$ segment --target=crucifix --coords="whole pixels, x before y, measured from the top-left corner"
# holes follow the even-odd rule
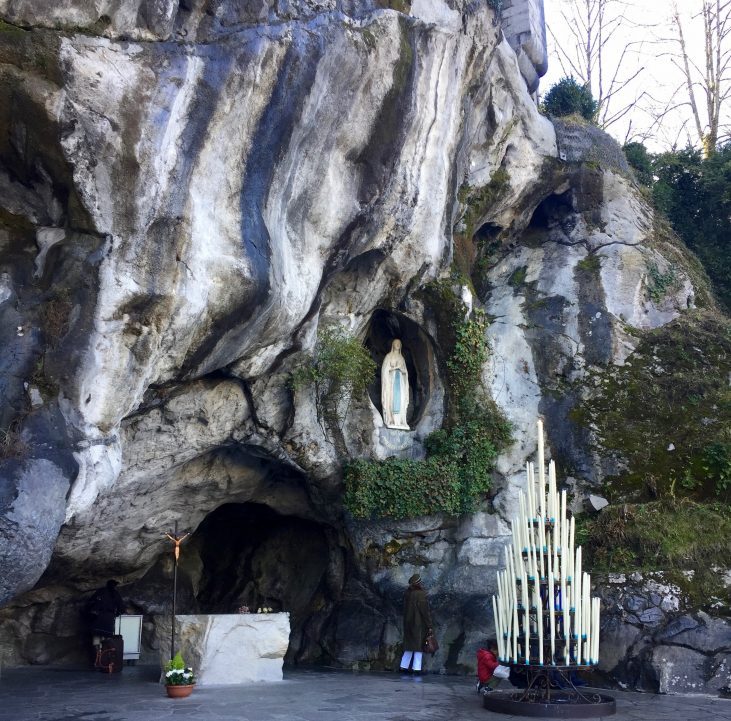
[[[180,546],[183,540],[190,535],[188,532],[178,535],[178,522],[176,519],[175,524],[174,531],[165,533],[165,537],[174,543],[174,569],[173,592],[171,643],[170,658],[173,659],[175,654],[175,626],[176,608],[177,586],[177,576],[178,562],[180,554]]]

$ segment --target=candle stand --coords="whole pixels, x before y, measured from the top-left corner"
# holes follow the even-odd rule
[[[525,674],[527,683],[526,688],[510,692],[490,692],[483,697],[483,705],[485,709],[495,712],[527,717],[560,718],[566,719],[583,718],[595,718],[613,715],[616,711],[616,702],[612,697],[598,693],[592,690],[577,689],[571,678],[572,673],[578,670],[590,670],[590,666],[560,665],[513,664],[508,665]]]
[[[519,716],[551,718],[592,718],[608,716],[617,712],[613,697],[590,691],[577,689],[572,677],[574,672],[590,670],[598,666],[600,631],[600,599],[591,595],[591,576],[584,570],[582,548],[575,545],[576,533],[575,520],[568,507],[567,491],[558,489],[555,465],[552,460],[545,473],[543,437],[543,423],[538,420],[538,458],[537,469],[531,462],[526,465],[526,488],[518,493],[519,512],[512,521],[512,544],[505,546],[505,569],[497,574],[497,594],[492,598],[499,663],[525,675],[526,688],[515,692],[489,692],[484,697],[483,706],[491,711]]]

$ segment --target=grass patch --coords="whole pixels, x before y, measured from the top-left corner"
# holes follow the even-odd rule
[[[514,288],[518,288],[524,284],[526,279],[527,273],[527,266],[522,266],[513,271],[508,280],[509,285]]]
[[[601,256],[595,253],[590,253],[576,264],[577,269],[589,273],[598,274],[601,268]]]
[[[688,499],[676,499],[639,504],[627,504],[606,507],[596,518],[586,522],[587,539],[586,544],[591,560],[591,566],[598,571],[672,570],[703,569],[731,558],[731,506],[721,503],[698,503]]]

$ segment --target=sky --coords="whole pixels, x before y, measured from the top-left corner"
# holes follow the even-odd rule
[[[617,79],[630,81],[610,99],[609,114],[622,115],[605,129],[621,143],[631,140],[641,140],[654,152],[687,145],[689,139],[696,145],[697,135],[688,104],[683,74],[678,67],[676,32],[671,21],[674,2],[670,0],[602,0],[607,3],[605,18],[609,19],[608,30],[616,29],[607,42],[604,57],[604,87],[608,86],[613,72],[620,60],[622,64]],[[571,72],[568,61],[558,50],[557,45],[575,61],[578,44],[570,26],[577,28],[576,12],[585,8],[586,0],[544,0],[546,17],[549,60],[548,74],[542,79],[540,89],[543,94],[556,82]],[[680,9],[689,55],[701,68],[705,66],[702,22],[698,16],[702,0],[681,0]],[[705,106],[705,95],[696,96],[702,110]],[[728,120],[728,108],[721,121]],[[596,98],[598,94],[595,81],[593,91]],[[596,3],[600,0],[587,0]]]

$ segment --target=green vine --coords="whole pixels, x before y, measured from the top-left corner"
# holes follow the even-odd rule
[[[456,324],[454,328],[455,340],[453,351],[446,364],[448,371],[450,385],[459,403],[463,402],[473,390],[480,385],[482,368],[488,357],[488,350],[485,338],[487,323],[484,311],[476,308],[471,317]]]
[[[296,389],[314,386],[318,419],[323,427],[337,432],[342,430],[342,424],[353,399],[363,397],[376,372],[376,365],[368,352],[357,338],[348,334],[337,326],[324,326],[319,331],[314,353],[306,364],[292,374],[292,386]]]
[[[449,411],[445,427],[430,434],[425,441],[427,456],[426,460],[390,459],[383,461],[356,460],[347,465],[345,471],[345,505],[355,518],[403,518],[440,513],[453,515],[475,510],[479,500],[490,488],[492,470],[499,451],[511,441],[511,428],[483,387],[481,380],[482,368],[489,355],[486,337],[487,319],[483,311],[477,310],[467,317],[467,309],[452,291],[448,281],[431,283],[424,296],[437,302],[436,315],[444,321],[440,326],[440,338],[449,351],[446,362],[447,390]]]

